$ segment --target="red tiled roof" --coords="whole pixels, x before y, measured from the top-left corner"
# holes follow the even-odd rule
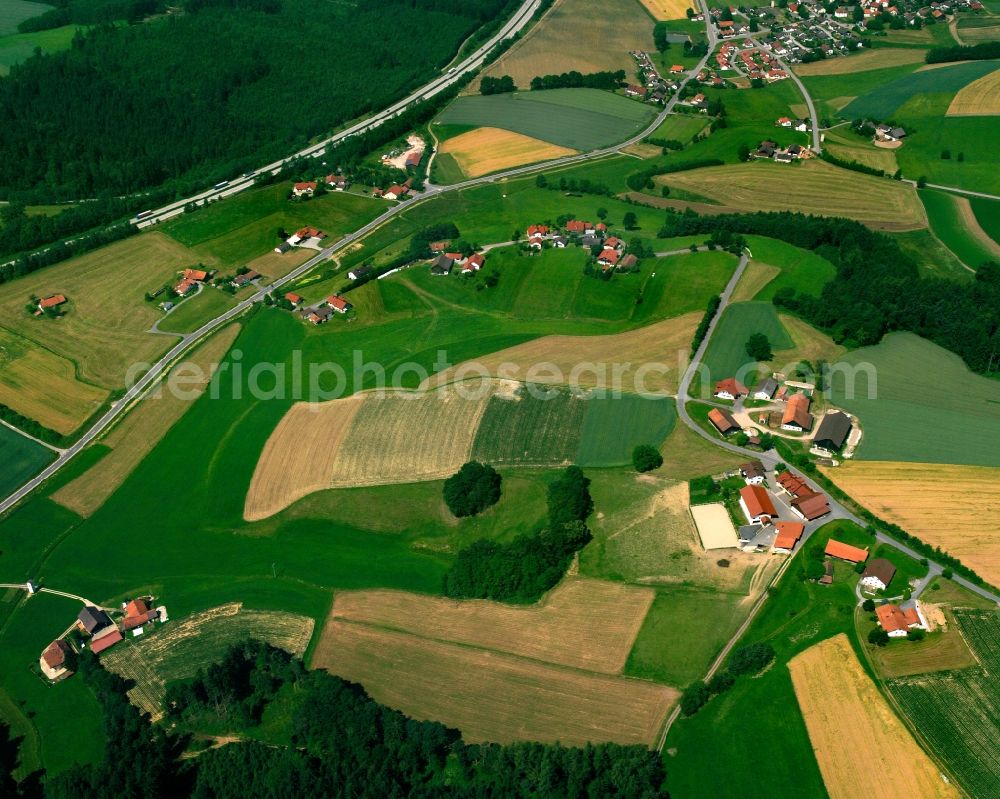
[[[777,530],[777,535],[774,542],[774,547],[791,550],[804,533],[804,524],[796,522],[778,521],[775,526]]]
[[[111,631],[97,638],[92,639],[91,646],[91,650],[95,655],[113,646],[114,644],[123,640],[122,634],[117,627],[111,627]]]
[[[48,308],[57,306],[66,302],[66,297],[60,293],[43,299],[39,303],[39,307],[43,308]]]
[[[549,227],[544,225],[532,225],[527,228],[527,235],[530,237],[538,235],[546,235],[549,231]]]
[[[620,257],[620,253],[614,249],[604,249],[598,257],[598,261],[604,261],[612,265],[616,264]]]
[[[566,231],[574,233],[583,233],[589,225],[589,223],[579,220],[569,220],[566,224]]]
[[[429,245],[429,249],[433,252],[443,252],[450,243],[450,241],[440,241],[436,242],[431,242]]]
[[[868,550],[855,547],[830,538],[825,549],[825,554],[837,558],[855,563],[863,562],[867,560],[868,556]]]
[[[346,310],[350,304],[344,298],[337,296],[331,296],[326,299],[328,305],[338,310]]]
[[[794,424],[806,431],[811,427],[813,419],[809,411],[810,399],[805,393],[797,393],[788,399],[782,419],[782,425],[790,424]]]
[[[468,258],[468,264],[474,266],[481,266],[484,264],[485,260],[484,256],[480,253],[476,253]]]
[[[903,609],[894,604],[887,604],[876,607],[876,614],[880,624],[886,632],[893,632],[901,630],[908,630],[910,626],[919,625],[920,621],[919,615],[914,608]]]
[[[198,281],[204,281],[208,276],[208,272],[204,270],[185,268],[182,275],[185,280]]]
[[[708,412],[708,419],[720,432],[724,434],[732,430],[739,429],[739,427],[732,415],[722,409],[714,408]]]
[[[779,484],[795,497],[803,496],[807,496],[815,493],[808,485],[803,478],[788,471],[784,471],[778,475],[777,480]]]
[[[303,298],[299,295],[292,292],[289,292],[284,295],[284,298],[293,304],[297,304],[301,302]]]
[[[770,496],[766,489],[759,485],[749,485],[743,487],[740,491],[740,495],[749,512],[752,517],[758,517],[764,515],[776,515],[776,511]]]
[[[69,650],[69,646],[65,641],[60,639],[52,642],[44,651],[41,657],[49,668],[54,669],[62,667],[65,663],[66,655]]]
[[[813,493],[793,499],[791,504],[808,520],[812,521],[829,513],[830,509],[828,501],[823,493]]]
[[[298,191],[315,190],[317,186],[317,181],[305,181],[303,182],[298,182],[294,184],[294,190]]]
[[[748,391],[747,387],[734,378],[727,378],[716,383],[715,388],[715,394],[719,394],[725,392],[730,394],[735,397],[746,395]]]

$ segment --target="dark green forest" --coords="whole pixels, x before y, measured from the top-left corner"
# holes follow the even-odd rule
[[[168,685],[166,721],[154,726],[126,699],[127,682],[103,669],[91,652],[82,656],[78,676],[86,681],[100,701],[109,745],[105,759],[97,765],[74,768],[49,780],[35,774],[16,786],[10,776],[17,763],[17,741],[10,741],[8,729],[0,723],[0,797],[24,799],[153,799],[183,797],[198,799],[299,799],[310,796],[382,799],[386,797],[453,797],[457,799],[514,799],[521,797],[572,799],[662,799],[663,768],[659,756],[645,747],[608,744],[575,748],[534,743],[468,745],[458,731],[436,722],[419,722],[373,701],[361,687],[320,671],[309,671],[288,653],[253,640],[233,646],[220,662],[200,671],[194,679]],[[275,702],[286,712],[286,745],[252,740],[252,728]],[[248,735],[248,739],[179,759],[183,750],[198,751],[198,733],[207,729]]]
[[[994,263],[983,263],[972,280],[964,282],[920,275],[916,262],[891,238],[850,220],[785,212],[716,215],[709,217],[688,212],[669,214],[659,236],[756,234],[776,238],[802,248],[812,250],[835,265],[837,273],[817,297],[785,288],[776,293],[774,303],[795,313],[851,348],[878,343],[887,332],[910,331],[960,355],[971,370],[986,374],[1000,372],[1000,266]]]
[[[152,16],[136,24],[101,24],[77,36],[68,52],[33,56],[0,81],[0,196],[44,188],[52,199],[90,198],[107,193],[128,193],[174,180],[230,178],[251,166],[282,156],[342,123],[384,107],[433,75],[452,58],[464,38],[485,23],[493,23],[513,5],[512,0],[381,0],[377,2],[314,3],[309,0],[189,0],[173,13]]]

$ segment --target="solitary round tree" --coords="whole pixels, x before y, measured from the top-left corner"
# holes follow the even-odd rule
[[[497,503],[501,495],[501,477],[491,466],[475,461],[471,461],[464,464],[458,472],[445,481],[443,491],[444,500],[451,511],[457,518],[475,515]]]
[[[635,469],[639,472],[647,472],[660,467],[663,462],[662,454],[652,445],[642,444],[635,447],[632,454],[632,461]]]
[[[753,333],[747,341],[745,347],[747,354],[756,361],[768,361],[773,359],[773,352],[768,337],[762,333]]]

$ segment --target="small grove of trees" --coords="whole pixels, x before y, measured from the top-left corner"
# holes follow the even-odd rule
[[[720,669],[708,682],[697,681],[689,686],[682,695],[680,705],[682,713],[686,716],[695,715],[713,696],[723,693],[734,685],[738,677],[761,673],[774,659],[775,653],[770,644],[759,642],[737,647],[730,656],[724,669]]]
[[[486,539],[480,539],[461,551],[445,576],[444,593],[455,598],[484,598],[512,602],[534,602],[561,579],[575,553],[589,542],[592,536],[584,521],[594,509],[589,490],[590,481],[578,466],[569,466],[549,485],[547,498],[548,512],[547,527],[535,533],[520,535],[508,544]]]
[[[718,295],[714,295],[708,302],[706,311],[696,330],[692,343],[691,351],[692,355],[698,349],[707,334],[709,327],[716,315],[721,304],[721,299]]]
[[[773,352],[771,344],[767,336],[759,332],[755,332],[749,337],[745,344],[745,350],[748,356],[756,361],[769,361],[773,359]]]
[[[610,71],[602,71],[585,74],[574,70],[558,74],[549,74],[532,78],[530,85],[531,90],[541,90],[559,88],[592,88],[613,91],[623,85],[626,79],[626,74],[624,70]]]
[[[633,449],[632,456],[632,462],[635,469],[640,473],[644,473],[660,467],[663,463],[663,457],[657,448],[648,444],[640,444]]]
[[[508,75],[498,77],[485,76],[481,79],[480,86],[480,93],[483,95],[490,95],[514,92],[517,88],[512,77]]]
[[[502,478],[492,466],[475,461],[468,461],[457,472],[446,480],[443,487],[444,500],[452,514],[458,517],[473,516],[496,504],[500,499]]]

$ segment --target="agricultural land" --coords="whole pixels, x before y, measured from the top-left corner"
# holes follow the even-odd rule
[[[546,17],[519,42],[483,72],[483,76],[511,76],[518,87],[526,89],[534,77],[576,70],[584,74],[623,69],[630,74],[634,69],[634,62],[628,54],[633,50],[653,50],[653,21],[637,0],[556,0]],[[599,24],[602,19],[613,20],[613,25]],[[478,89],[478,82],[474,81],[469,89]]]
[[[947,110],[947,116],[994,116],[1000,114],[1000,101],[998,97],[1000,93],[1000,68],[968,84],[958,91]]]
[[[476,177],[509,168],[575,154],[575,150],[562,147],[507,130],[486,127],[467,132],[446,140],[441,146],[435,158],[446,156],[452,157],[466,177]]]
[[[5,492],[13,491],[23,482],[38,472],[54,459],[54,454],[47,448],[4,425],[0,425],[0,453],[5,465],[0,480],[0,488]]]
[[[642,3],[653,16],[656,20],[676,20],[684,17],[687,9],[696,7],[688,0],[642,0]]]
[[[798,700],[830,799],[847,799],[861,794],[896,799],[914,796],[929,797],[959,797],[959,792],[947,782],[878,692],[875,685],[861,667],[846,637],[842,634],[814,646],[790,660],[788,666]],[[895,766],[906,762],[907,768],[901,772]]]
[[[969,269],[978,269],[984,262],[1000,260],[1000,245],[989,237],[978,223],[967,198],[932,190],[922,190],[919,195],[926,208],[931,230],[937,238],[963,262]]]

